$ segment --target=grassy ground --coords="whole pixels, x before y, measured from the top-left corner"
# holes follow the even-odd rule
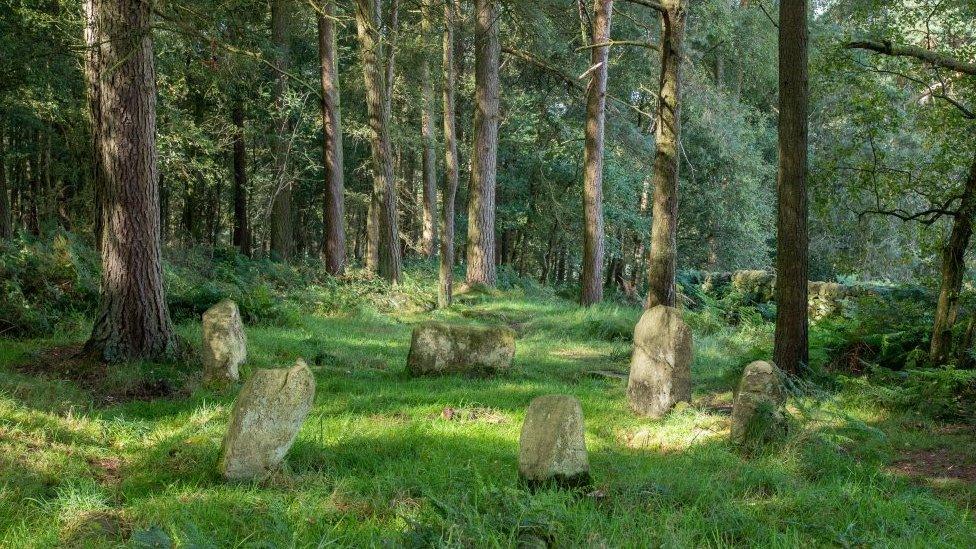
[[[37,350],[84,338],[83,330],[48,340],[0,341],[0,547],[107,546],[251,547],[398,546],[510,546],[533,543],[560,546],[975,546],[976,530],[971,511],[976,495],[967,479],[976,449],[972,428],[945,426],[877,409],[856,394],[815,392],[792,403],[797,426],[782,445],[746,456],[728,445],[728,412],[735,371],[769,345],[770,325],[727,327],[705,314],[690,315],[696,338],[695,401],[660,422],[635,417],[626,409],[624,381],[609,374],[627,371],[629,335],[639,311],[606,306],[584,311],[563,300],[510,293],[493,297],[473,296],[449,312],[381,314],[364,310],[351,315],[309,314],[291,328],[248,327],[250,359],[246,368],[288,366],[298,357],[307,358],[318,379],[315,405],[289,455],[286,470],[259,484],[227,484],[214,470],[234,391],[216,393],[198,388],[197,366],[132,365],[143,376],[166,377],[191,388],[172,398],[114,404],[74,383],[26,373],[15,365],[36,360]],[[524,491],[516,481],[517,434],[530,399],[546,393],[569,393],[582,399],[594,486],[592,492]],[[514,373],[493,379],[445,378],[411,379],[403,374],[412,323],[431,317],[458,322],[506,323],[519,333]],[[179,332],[190,341],[199,341],[199,324],[183,324]]]

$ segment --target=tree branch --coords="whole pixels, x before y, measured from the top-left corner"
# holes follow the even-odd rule
[[[665,14],[666,11],[662,4],[656,0],[623,0],[633,4],[640,5],[657,11]]]
[[[909,57],[923,61],[930,64],[974,76],[976,76],[976,64],[962,60],[940,53],[913,46],[895,45],[890,40],[863,40],[850,42],[844,45],[848,49],[863,49],[890,56]]]

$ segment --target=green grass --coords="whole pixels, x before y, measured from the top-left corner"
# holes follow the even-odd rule
[[[0,547],[137,546],[168,538],[178,547],[472,546],[511,546],[535,540],[558,546],[975,546],[976,529],[970,509],[976,498],[969,483],[905,477],[886,468],[907,450],[948,449],[973,459],[973,432],[947,430],[924,420],[892,414],[852,395],[823,393],[793,402],[794,431],[782,445],[746,456],[728,445],[728,418],[721,405],[731,402],[731,383],[742,364],[769,349],[771,325],[725,326],[701,313],[689,318],[696,334],[695,401],[661,421],[637,418],[627,410],[623,380],[591,374],[595,371],[627,371],[630,333],[640,311],[607,305],[586,310],[556,298],[511,292],[496,296],[472,295],[448,312],[385,315],[365,307],[348,316],[305,314],[291,328],[248,327],[250,359],[242,374],[259,367],[282,367],[304,356],[317,376],[316,402],[280,474],[260,483],[228,484],[216,472],[219,447],[235,392],[211,392],[199,387],[198,366],[137,365],[140,375],[173,375],[192,390],[179,398],[106,406],[72,383],[22,375],[10,365],[29,359],[36,350],[84,338],[83,330],[47,340],[0,341]],[[531,493],[518,486],[516,470],[517,441],[526,406],[533,397],[548,393],[572,393],[582,400],[594,487],[591,495],[553,490]],[[519,334],[514,372],[492,379],[454,377],[411,379],[403,373],[412,324],[431,317],[452,322],[509,324]],[[178,327],[187,341],[199,341],[199,324]],[[440,416],[445,407],[470,411],[449,421]]]

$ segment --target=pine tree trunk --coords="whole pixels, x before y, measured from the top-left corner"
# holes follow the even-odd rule
[[[774,361],[780,368],[792,374],[798,374],[808,363],[808,248],[806,183],[807,177],[808,75],[807,66],[807,0],[782,0],[780,7],[779,38],[779,159],[777,186],[778,203],[777,214],[776,296],[777,312],[774,341]]]
[[[383,49],[379,34],[380,17],[374,0],[356,0],[356,21],[363,67],[371,141],[371,153],[373,169],[373,187],[370,217],[376,232],[376,244],[377,262],[375,268],[379,275],[392,282],[397,283],[401,280],[401,256],[398,237],[396,202],[390,138],[390,113],[387,107],[387,90],[382,66]]]
[[[100,250],[103,226],[101,199],[105,176],[101,158],[101,142],[102,130],[100,108],[102,83],[98,77],[100,53],[96,22],[99,4],[101,0],[84,0],[83,9],[85,22],[84,35],[86,50],[84,61],[84,69],[89,118],[91,140],[89,149],[90,155],[89,178],[92,186],[95,205],[94,209],[93,234],[96,247]]]
[[[239,98],[234,100],[232,111],[232,121],[234,125],[233,144],[233,201],[234,211],[232,243],[244,256],[250,256],[248,233],[247,200],[247,190],[248,186],[246,164],[246,148],[243,109]]]
[[[438,234],[436,204],[436,170],[435,147],[436,143],[435,128],[435,110],[434,87],[431,77],[431,62],[433,50],[430,38],[433,34],[432,9],[432,0],[423,0],[421,34],[425,44],[421,69],[422,93],[422,140],[423,144],[422,155],[423,202],[421,246],[421,254],[428,258],[433,257],[437,249]]]
[[[443,230],[440,259],[438,305],[442,308],[450,307],[453,297],[453,278],[455,227],[455,201],[459,177],[458,151],[455,118],[455,96],[457,68],[454,59],[456,13],[455,12],[455,0],[445,0],[444,11],[443,55],[443,121],[445,152],[444,168],[445,172],[442,193],[442,224]]]
[[[323,204],[323,235],[322,252],[326,271],[333,276],[341,276],[345,270],[346,260],[344,222],[345,218],[342,132],[335,41],[334,0],[325,0],[321,6],[322,12],[318,14],[318,31],[321,75],[323,134],[323,162],[325,177]]]
[[[0,124],[0,240],[7,240],[12,238],[11,209],[8,187],[6,165],[5,129],[1,121]]]
[[[680,113],[681,97],[681,66],[684,55],[684,39],[688,0],[663,0],[661,52],[661,73],[656,125],[656,151],[652,175],[653,193],[652,226],[650,242],[648,295],[646,305],[647,309],[659,305],[674,306],[676,302],[676,268],[677,202],[681,139]]]
[[[495,206],[499,110],[499,63],[500,47],[498,33],[498,13],[497,0],[475,0],[475,107],[473,128],[474,134],[469,191],[467,266],[466,280],[469,284],[478,283],[494,286],[496,282],[495,256]]]
[[[954,217],[949,239],[943,251],[941,273],[941,282],[930,347],[930,361],[936,365],[944,364],[949,358],[952,346],[952,330],[957,318],[959,301],[965,268],[965,256],[973,231],[973,217],[976,213],[976,160],[973,161],[959,208]]]
[[[608,71],[610,30],[613,6],[613,0],[594,0],[591,58],[591,78],[588,90],[586,130],[584,153],[584,181],[583,186],[584,234],[581,291],[581,304],[587,306],[601,302],[603,297],[604,226],[603,203],[603,167],[605,111]]]
[[[274,124],[274,137],[272,149],[275,182],[274,195],[272,203],[270,239],[271,254],[273,258],[286,261],[292,258],[294,251],[294,235],[292,219],[292,186],[287,171],[287,162],[290,127],[287,104],[289,57],[289,13],[291,0],[271,0],[271,38],[275,51],[273,63],[275,70],[273,96],[275,117]]]
[[[105,228],[102,234],[102,268],[101,305],[86,349],[109,361],[172,357],[176,343],[164,294],[162,277],[157,159],[155,146],[156,124],[156,89],[154,72],[149,3],[141,0],[98,0],[96,38],[100,47],[97,77],[105,93],[100,95],[98,116],[105,139],[99,141],[105,184],[101,205]]]

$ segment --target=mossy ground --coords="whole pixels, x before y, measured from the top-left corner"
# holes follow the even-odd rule
[[[637,418],[626,409],[625,382],[611,374],[627,371],[630,332],[640,311],[610,306],[581,310],[569,301],[515,291],[494,295],[472,295],[447,312],[306,314],[291,328],[248,327],[250,357],[242,375],[257,367],[287,366],[304,356],[317,376],[317,400],[281,473],[260,483],[228,484],[217,475],[218,452],[235,391],[215,392],[200,387],[198,365],[131,364],[105,382],[124,385],[131,376],[159,376],[191,389],[167,399],[110,403],[75,383],[20,372],[14,365],[28,361],[41,349],[84,339],[83,328],[50,340],[0,340],[0,547],[175,545],[181,547],[507,546],[539,540],[557,546],[975,546],[976,528],[971,512],[976,492],[962,475],[906,465],[905,457],[945,452],[962,467],[972,467],[976,440],[970,427],[948,426],[875,408],[856,394],[818,392],[818,399],[794,400],[795,427],[781,444],[746,456],[727,443],[733,373],[768,348],[773,330],[767,323],[727,327],[702,314],[690,315],[696,341],[693,403],[659,421]],[[582,400],[594,486],[591,491],[528,490],[517,482],[517,441],[526,406],[533,397],[548,393],[571,393]],[[403,374],[412,323],[427,320],[507,324],[519,334],[514,371],[492,379],[449,377],[412,379]],[[178,328],[186,341],[200,341],[199,323],[185,323]]]

